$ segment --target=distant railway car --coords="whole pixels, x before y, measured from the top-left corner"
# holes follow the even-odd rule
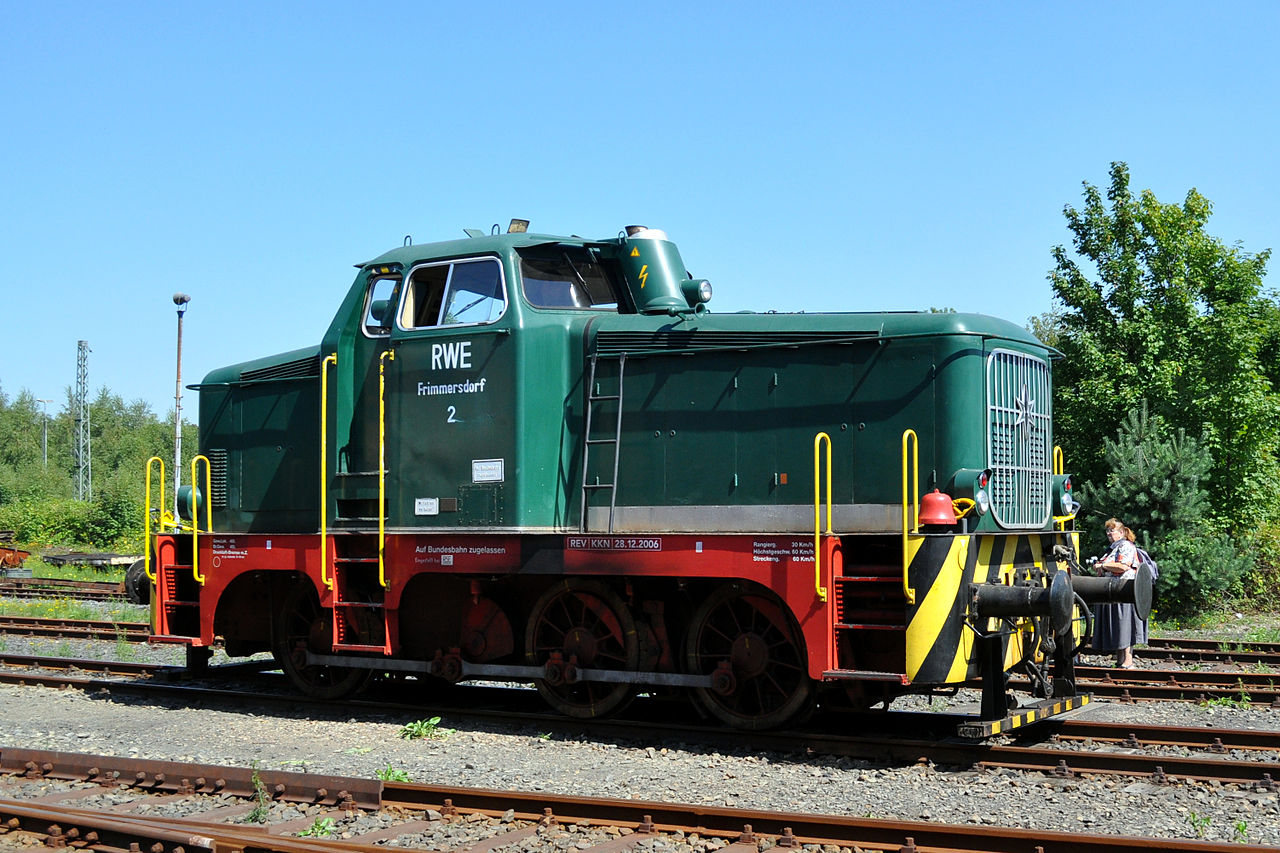
[[[397,248],[363,265],[318,346],[213,370],[198,386],[200,449],[182,523],[170,518],[150,529],[154,640],[188,644],[193,664],[218,645],[233,657],[271,650],[291,679],[308,694],[333,698],[356,691],[376,672],[447,680],[498,679],[532,682],[551,705],[568,715],[589,718],[618,710],[639,692],[686,691],[708,712],[733,727],[782,726],[819,703],[863,707],[905,694],[981,682],[984,709],[971,732],[989,732],[1074,706],[1072,610],[1081,600],[1142,599],[1143,586],[1072,578],[1071,481],[1053,468],[1050,349],[1013,323],[958,313],[714,314],[709,282],[689,276],[676,246],[659,230],[632,226],[617,238],[596,240],[514,232]],[[1007,673],[1028,673],[1040,702],[1014,708]]]

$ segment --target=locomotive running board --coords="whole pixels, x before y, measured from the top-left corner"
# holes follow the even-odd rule
[[[1022,708],[1017,712],[998,720],[976,720],[958,724],[957,733],[960,737],[980,739],[1007,732],[1047,718],[1082,708],[1092,702],[1091,694],[1080,695],[1058,699],[1048,699]]]
[[[635,672],[578,668],[575,676],[566,683],[590,681],[680,687],[712,688],[713,676],[657,672]],[[433,661],[421,661],[318,654],[308,651],[305,658],[308,665],[327,666],[433,674]],[[476,678],[502,678],[532,681],[547,678],[547,669],[539,666],[476,664],[461,661],[458,681]]]

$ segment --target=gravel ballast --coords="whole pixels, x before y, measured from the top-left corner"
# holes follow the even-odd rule
[[[1062,779],[1034,772],[937,768],[928,765],[886,766],[855,759],[725,751],[679,743],[602,742],[465,719],[444,719],[442,738],[406,740],[399,736],[401,727],[417,719],[400,713],[329,716],[313,711],[286,712],[264,706],[236,711],[172,705],[128,696],[31,687],[0,686],[0,746],[133,756],[152,759],[236,765],[360,776],[395,770],[417,782],[761,809],[997,826],[1041,827],[1064,831],[1280,844],[1280,806],[1276,794],[1229,785],[1182,782],[1160,786],[1144,780],[1109,777]],[[1170,703],[1124,704],[1099,700],[1078,714],[1082,720],[1280,730],[1280,713],[1269,709]],[[22,652],[27,643],[5,638],[9,652]],[[164,648],[140,650],[139,657],[175,652]]]

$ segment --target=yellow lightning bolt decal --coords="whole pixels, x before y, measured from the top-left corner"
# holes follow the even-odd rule
[[[639,278],[641,282],[641,288],[643,289],[645,286],[647,278],[647,264],[642,266],[642,267],[639,273]]]

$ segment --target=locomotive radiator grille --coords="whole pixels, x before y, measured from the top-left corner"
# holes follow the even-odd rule
[[[996,349],[988,356],[987,371],[988,421],[987,425],[988,465],[992,471],[990,493],[994,517],[1002,527],[1015,529],[1041,529],[1050,518],[1052,441],[1051,428],[1052,404],[1048,364],[1040,358],[1010,350]]]

